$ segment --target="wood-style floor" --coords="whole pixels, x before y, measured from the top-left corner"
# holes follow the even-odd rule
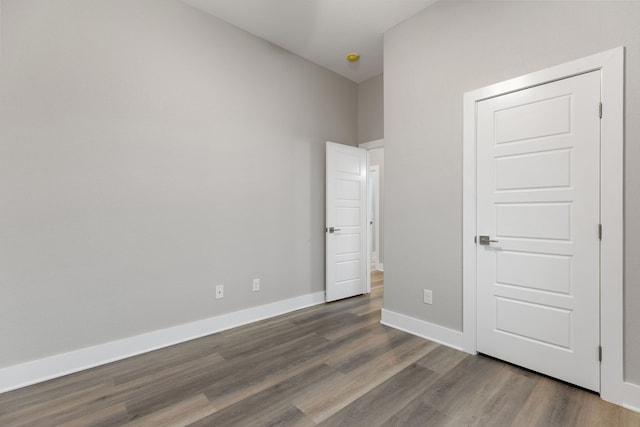
[[[383,277],[377,276],[370,295],[317,306],[40,384],[0,395],[0,426],[105,426],[109,425],[172,426],[339,426],[468,426],[640,426],[640,415],[605,402],[596,395],[484,356],[471,356],[379,324]]]

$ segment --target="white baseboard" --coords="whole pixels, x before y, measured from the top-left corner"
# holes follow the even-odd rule
[[[382,318],[381,323],[387,326],[395,328],[426,339],[436,342],[455,349],[463,351],[464,343],[462,332],[451,329],[435,324],[397,313],[388,310],[382,309],[381,316]]]
[[[318,292],[246,309],[160,330],[52,356],[29,362],[0,369],[0,394],[9,391],[116,361],[229,329],[325,302],[325,292]]]
[[[625,389],[624,398],[624,402],[622,402],[622,406],[627,409],[640,413],[640,385],[636,385],[631,383],[625,382],[624,385]]]

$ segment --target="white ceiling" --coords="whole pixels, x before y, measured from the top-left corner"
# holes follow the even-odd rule
[[[226,21],[358,83],[383,72],[383,33],[387,30],[432,4],[438,0],[183,0],[184,2]],[[351,52],[358,52],[361,56],[360,62],[353,64],[348,63],[346,55]]]

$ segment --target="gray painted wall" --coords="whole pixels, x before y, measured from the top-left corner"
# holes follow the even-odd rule
[[[625,204],[625,374],[627,381],[640,384],[640,265],[640,139],[640,39],[639,34],[640,2],[523,2],[443,1],[394,28],[385,35],[385,65],[384,69],[386,190],[385,275],[385,308],[400,313],[458,330],[462,328],[462,106],[464,92],[620,46],[626,46]],[[423,305],[421,296],[423,287],[433,289],[433,306]]]
[[[384,138],[383,77],[382,73],[363,82],[358,85],[358,143],[363,143]]]
[[[0,368],[6,366],[270,302],[321,291],[324,287],[324,144],[326,140],[356,144],[358,85],[175,0],[3,0],[1,17],[0,138]],[[214,300],[214,286],[225,284],[225,299]],[[251,292],[251,280],[262,278],[262,292]]]

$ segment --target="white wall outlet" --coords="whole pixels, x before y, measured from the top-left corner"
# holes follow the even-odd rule
[[[215,289],[215,298],[218,299],[224,298],[224,285],[220,284],[221,285],[217,285]]]
[[[430,290],[424,289],[424,291],[423,300],[425,304],[433,304],[432,294],[432,290]]]
[[[255,292],[260,291],[260,279],[258,278],[254,279],[253,280],[253,291]]]

